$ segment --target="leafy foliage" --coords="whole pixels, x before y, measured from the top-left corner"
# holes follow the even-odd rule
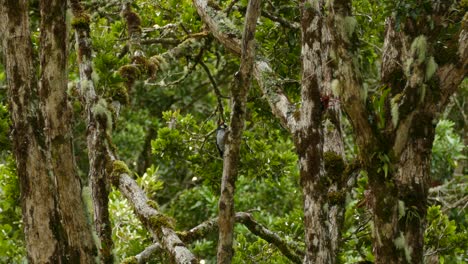
[[[466,147],[461,140],[460,136],[454,131],[455,122],[448,120],[440,120],[436,128],[436,133],[432,150],[432,158],[431,175],[434,180],[443,181],[451,178],[455,169],[459,163],[468,158],[463,154]]]
[[[24,235],[22,230],[21,211],[19,204],[20,193],[17,175],[15,169],[15,164],[12,157],[8,156],[5,163],[0,163],[0,262],[5,263],[19,263],[25,261],[25,246],[23,241]]]
[[[84,1],[89,10],[93,10],[91,18],[91,34],[93,45],[93,80],[99,95],[105,98],[109,106],[114,100],[122,103],[120,115],[113,114],[112,138],[122,160],[138,173],[133,176],[162,212],[174,218],[177,230],[186,230],[217,215],[219,188],[223,164],[216,149],[214,132],[217,120],[230,114],[228,103],[229,89],[239,61],[209,36],[203,49],[195,49],[152,76],[140,75],[130,87],[126,87],[126,78],[118,71],[122,66],[131,65],[133,55],[126,50],[128,39],[125,22],[120,16],[120,3],[111,1],[106,5],[101,1]],[[298,177],[297,156],[288,133],[274,117],[255,82],[249,94],[246,127],[242,139],[240,167],[235,199],[237,211],[250,211],[259,222],[276,232],[284,239],[303,248],[304,235],[302,205]],[[360,0],[351,2],[357,23],[353,29],[358,35],[360,52],[354,59],[362,74],[368,107],[377,113],[369,119],[375,119],[376,128],[382,129],[389,122],[388,105],[394,91],[380,83],[380,68],[385,18],[394,13],[400,25],[408,18],[429,23],[434,23],[419,15],[429,1],[387,1]],[[300,76],[300,30],[263,16],[259,20],[256,35],[259,56],[267,60],[284,81],[285,93],[296,103],[300,102],[299,82]],[[142,40],[170,39],[178,43],[205,29],[190,0],[136,0],[131,4],[142,20]],[[24,260],[25,251],[23,242],[17,178],[12,157],[4,158],[3,153],[0,157],[0,263],[18,263]],[[367,175],[362,171],[351,194],[346,200],[346,211],[341,252],[338,260],[342,263],[354,263],[360,261],[373,261],[371,242],[371,217],[366,205]],[[459,219],[445,214],[440,207],[432,206],[428,212],[428,226],[425,239],[428,254],[436,252],[445,263],[456,263],[466,260],[466,250],[461,247],[467,243],[466,213]],[[110,209],[115,247],[114,251],[118,261],[137,254],[153,242],[126,200],[115,190],[110,193]],[[466,160],[466,150],[460,133],[463,123],[459,109],[454,107],[450,119],[458,118],[455,122],[444,119],[438,123],[434,144],[431,174],[434,179],[443,181],[451,178],[456,167]],[[234,263],[291,263],[274,246],[252,234],[243,225],[236,225]],[[70,88],[70,94],[75,109],[74,140],[77,162],[85,186],[87,182],[86,124],[82,103]],[[300,15],[298,1],[274,0],[264,2],[263,10],[294,24]],[[190,245],[193,252],[207,263],[215,262],[217,234],[212,234]],[[0,149],[9,149],[9,119],[5,91],[0,89]],[[156,43],[140,45],[144,54],[148,57],[169,53],[177,44]],[[240,30],[242,26],[247,0],[237,1],[229,16]],[[349,124],[344,125],[348,161],[357,157],[358,153]],[[70,52],[70,87],[79,86],[76,49]],[[390,156],[378,152],[382,174],[389,175],[392,171]],[[213,89],[215,85],[220,91],[225,113],[217,111],[217,98]],[[40,32],[33,32],[32,39],[37,53]],[[5,84],[5,73],[0,62],[0,88]],[[225,9],[232,1],[209,1]],[[33,12],[33,28],[37,28],[38,14]],[[209,82],[207,71],[200,64],[205,64],[215,83]],[[463,104],[466,89],[456,99]],[[166,263],[164,257],[154,262]],[[89,209],[91,198],[86,194]]]
[[[468,252],[465,246],[468,242],[468,233],[466,227],[461,226],[457,226],[454,220],[450,220],[448,216],[443,213],[440,206],[432,206],[428,208],[427,215],[428,226],[425,233],[426,255],[439,255],[441,263],[461,263],[468,258]]]

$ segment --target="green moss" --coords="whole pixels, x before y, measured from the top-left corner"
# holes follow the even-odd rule
[[[79,29],[89,30],[90,18],[87,14],[82,13],[82,14],[73,18],[71,23],[72,27],[78,30]]]
[[[125,105],[129,103],[129,96],[127,90],[127,88],[121,85],[119,85],[112,89],[110,97],[111,97],[113,101],[117,101],[121,103],[123,105]]]
[[[127,166],[124,162],[119,160],[115,160],[114,162],[113,160],[112,166],[111,181],[115,184],[113,185],[118,185],[119,179],[120,179],[120,175],[125,173],[130,175],[131,173],[130,169]]]
[[[126,82],[127,88],[129,88],[132,86],[136,79],[140,77],[141,76],[141,72],[138,66],[136,65],[130,64],[132,65],[125,65],[119,68],[118,72],[120,75],[122,77],[128,81]]]
[[[135,79],[140,76],[141,73],[139,69],[136,65],[125,65],[121,67],[120,68],[118,71],[121,76],[127,79]]]
[[[175,220],[172,218],[168,216],[162,214],[158,214],[150,218],[150,224],[154,229],[158,229],[162,227],[165,227],[174,228],[175,224]]]
[[[328,178],[334,181],[341,181],[345,167],[344,162],[341,156],[336,153],[332,151],[328,151],[324,153],[324,160],[325,168]]]
[[[113,163],[113,167],[112,172],[114,174],[123,174],[121,173],[131,174],[131,172],[127,165],[126,166],[125,162],[119,160],[115,160]]]
[[[154,73],[155,73],[159,70],[160,70],[164,69],[167,64],[166,60],[161,56],[157,55],[150,57],[148,64],[149,63],[154,69]]]
[[[343,204],[345,202],[346,198],[346,191],[330,191],[332,192],[328,192],[328,198],[329,202],[333,205]]]
[[[137,264],[138,262],[137,258],[134,256],[130,257],[128,257],[122,260],[121,264]]]
[[[157,204],[158,203],[152,200],[148,200],[147,202],[147,206],[148,205],[152,208],[158,210],[159,210],[159,205]]]

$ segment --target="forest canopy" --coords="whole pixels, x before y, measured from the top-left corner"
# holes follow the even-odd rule
[[[16,1],[0,0],[0,233],[0,263],[392,263],[468,263],[468,147],[468,2],[464,0],[383,0],[229,0],[122,0]]]

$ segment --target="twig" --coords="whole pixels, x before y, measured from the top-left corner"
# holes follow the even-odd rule
[[[298,246],[285,241],[276,233],[268,229],[264,226],[256,221],[254,219],[250,213],[242,212],[235,213],[235,222],[242,223],[250,231],[257,236],[276,246],[286,257],[295,263],[301,263],[304,252]],[[186,243],[191,243],[208,235],[218,230],[218,218],[214,218],[206,221],[188,231],[180,232],[179,235],[182,240]]]
[[[221,117],[222,121],[224,121],[224,108],[222,103],[222,99],[223,97],[217,85],[215,80],[212,75],[209,69],[206,64],[202,61],[199,62],[201,63],[199,63],[205,71],[212,85],[217,99],[218,105],[218,110]]]

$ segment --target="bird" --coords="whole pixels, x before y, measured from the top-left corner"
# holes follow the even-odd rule
[[[227,126],[224,122],[220,122],[216,131],[216,145],[221,157],[223,157],[224,153],[226,136],[226,132]]]

